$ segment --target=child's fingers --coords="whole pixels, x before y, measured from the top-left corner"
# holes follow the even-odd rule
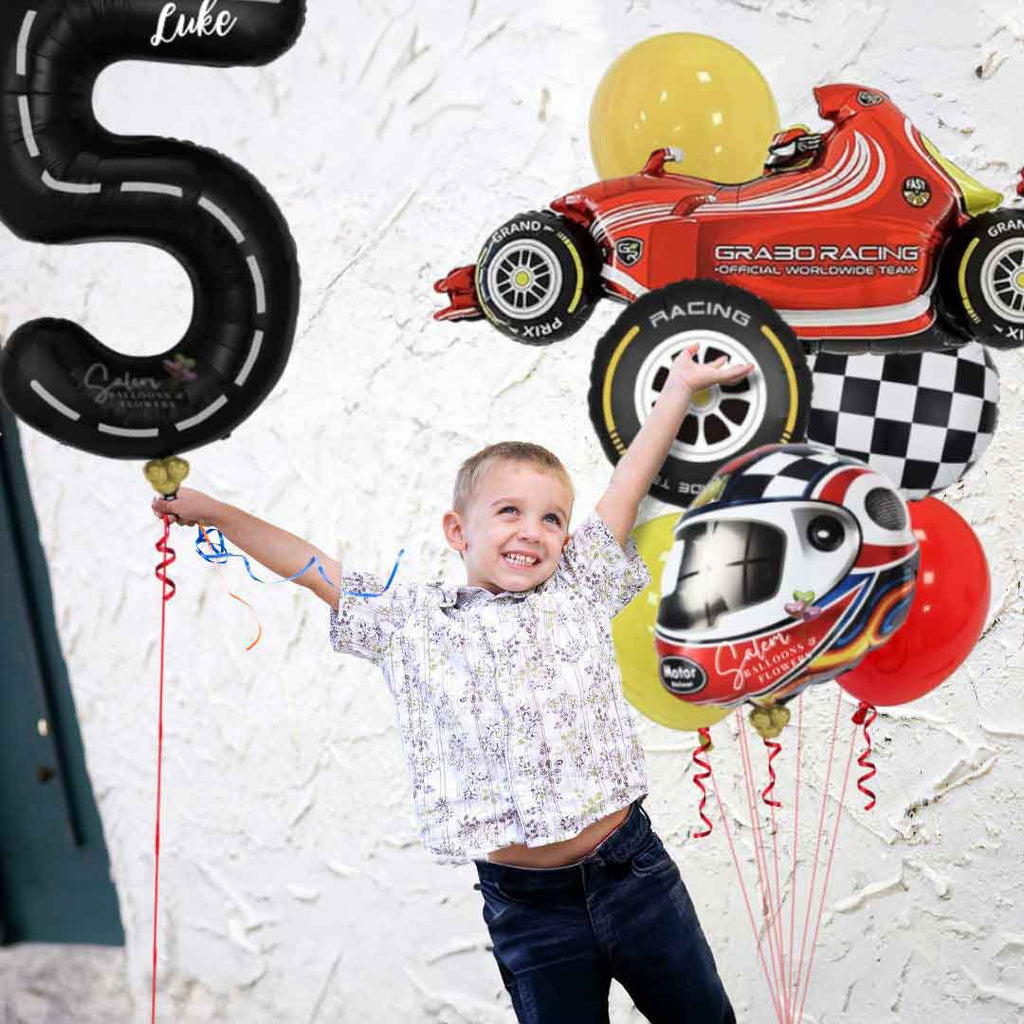
[[[716,371],[709,383],[732,383],[746,376],[753,367],[751,364],[725,366],[724,368],[713,364],[712,368]]]
[[[189,525],[173,510],[173,504],[165,499],[154,498],[151,507],[154,514],[158,519],[162,519],[166,516],[176,523],[183,525]]]
[[[723,374],[731,379],[739,379],[745,376],[755,368],[754,364],[748,363],[728,367]]]

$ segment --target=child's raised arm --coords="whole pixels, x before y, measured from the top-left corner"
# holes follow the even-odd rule
[[[729,357],[723,356],[709,364],[697,363],[694,357],[698,348],[694,345],[682,352],[674,361],[663,389],[654,407],[624,455],[617,464],[608,487],[596,507],[598,514],[624,549],[636,518],[639,504],[665,460],[686,414],[692,394],[704,388],[717,384],[730,384],[742,379],[754,368],[752,364],[726,366]]]
[[[170,516],[173,522],[186,526],[204,525],[217,529],[233,544],[279,576],[288,577],[302,569],[315,555],[329,578],[337,585],[341,577],[341,565],[307,541],[233,506],[216,500],[200,491],[182,487],[173,501],[155,497],[152,504],[154,514],[159,518]],[[324,580],[315,565],[293,582],[304,587],[334,608],[338,603],[338,590]]]

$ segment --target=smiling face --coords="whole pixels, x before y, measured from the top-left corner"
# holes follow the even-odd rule
[[[463,512],[451,511],[444,516],[443,526],[449,545],[463,555],[467,576],[467,585],[481,587],[493,593],[523,591],[538,586],[553,574],[568,538],[568,526],[572,505],[572,491],[557,474],[531,463],[503,460],[490,465],[477,484]]]

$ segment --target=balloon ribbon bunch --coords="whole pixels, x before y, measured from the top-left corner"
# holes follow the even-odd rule
[[[743,786],[752,833],[761,913],[755,914],[723,798],[708,758],[711,744],[708,728],[699,729],[699,743],[691,758],[701,770],[693,776],[700,793],[699,813],[704,827],[692,833],[693,839],[709,836],[713,825],[704,812],[707,796],[706,780],[710,778],[760,961],[778,1024],[795,1024],[802,1019],[838,837],[839,825],[848,786],[858,728],[862,729],[866,748],[856,761],[866,771],[858,780],[858,788],[869,798],[865,810],[875,807],[875,795],[865,784],[875,774],[869,729],[878,714],[873,706],[861,702],[855,713],[841,783],[834,779],[843,692],[836,687],[835,715],[821,790],[822,795],[810,875],[805,894],[801,894],[799,867],[801,768],[803,757],[803,694],[797,697],[796,735],[797,749],[794,773],[792,843],[788,885],[783,884],[780,847],[781,824],[775,813],[784,806],[776,789],[779,781],[774,763],[783,747],[775,738],[781,731],[761,734],[767,754],[768,783],[759,795],[770,816],[763,822],[751,754],[752,737],[743,715],[736,716],[743,773]],[[829,797],[836,784],[840,785],[833,820],[828,820]],[[761,729],[764,709],[759,707],[750,718],[755,729]],[[798,930],[797,903],[803,895],[802,929]],[[787,709],[774,707],[776,714]],[[788,718],[788,713],[773,718]]]

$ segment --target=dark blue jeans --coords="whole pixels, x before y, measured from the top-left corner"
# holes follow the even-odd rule
[[[519,1021],[528,1024],[607,1024],[610,979],[619,981],[651,1024],[734,1024],[735,1017],[695,911],[677,867],[653,830],[639,799],[632,806],[626,821],[582,861],[561,868],[533,869],[476,861],[484,903],[483,915],[493,943],[493,952]]]

